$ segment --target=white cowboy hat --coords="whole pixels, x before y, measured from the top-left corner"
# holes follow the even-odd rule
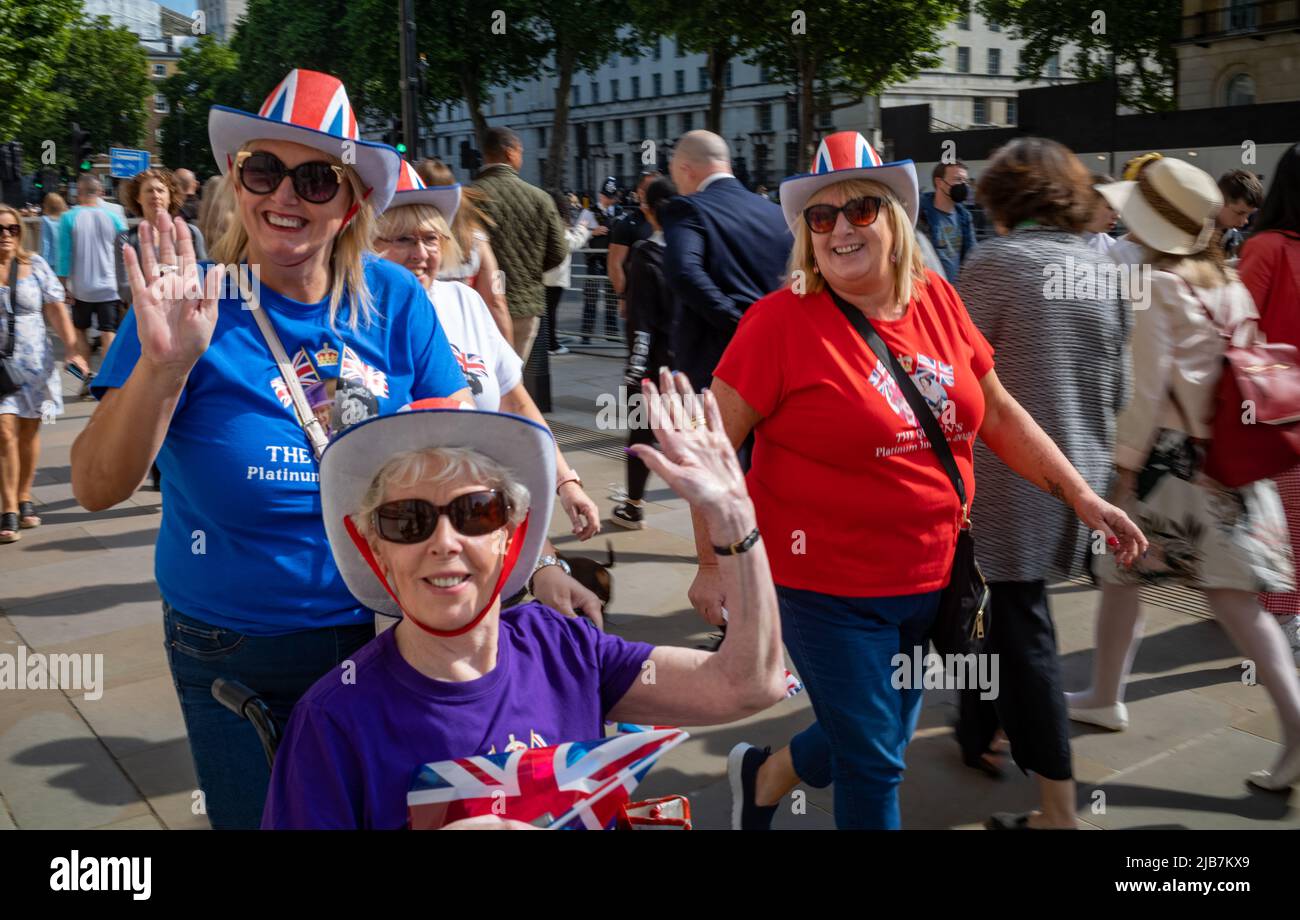
[[[914,163],[910,159],[885,164],[861,134],[855,131],[843,131],[829,135],[822,140],[813,161],[811,172],[789,177],[782,181],[779,188],[779,198],[788,225],[793,231],[809,200],[822,188],[850,179],[859,178],[878,182],[893,191],[903,205],[912,224],[916,223],[919,211],[919,188]]]
[[[1124,223],[1141,242],[1159,252],[1177,255],[1195,254],[1205,249],[1216,228],[1215,218],[1223,205],[1222,195],[1215,181],[1208,173],[1182,160],[1163,157],[1147,161],[1138,172],[1136,180],[1098,185],[1096,189],[1121,216]]]
[[[217,104],[211,107],[209,117],[209,137],[215,160],[223,175],[234,172],[234,157],[242,147],[255,140],[282,140],[313,147],[353,167],[366,187],[366,196],[378,214],[386,207],[394,192],[402,159],[396,150],[384,144],[360,139],[356,119],[343,84],[336,77],[315,71],[296,69],[289,73],[267,97],[256,115]]]
[[[545,426],[516,415],[460,408],[457,400],[429,399],[413,403],[408,410],[358,423],[337,436],[326,449],[319,464],[323,521],[335,561],[351,593],[368,608],[388,616],[401,617],[403,612],[368,558],[370,552],[364,537],[357,532],[354,517],[376,475],[393,456],[404,451],[441,447],[461,447],[475,450],[509,469],[514,479],[527,488],[531,497],[527,520],[519,525],[507,554],[498,593],[501,598],[511,597],[526,586],[546,541],[555,496],[556,462],[554,437]]]
[[[460,205],[462,188],[460,184],[441,186],[427,186],[410,163],[404,160],[393,197],[386,210],[407,205],[426,204],[438,210],[450,227]]]

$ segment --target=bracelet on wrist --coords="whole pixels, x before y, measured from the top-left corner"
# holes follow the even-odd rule
[[[740,540],[725,546],[712,545],[713,551],[720,556],[732,556],[741,554],[747,551],[757,544],[761,536],[756,526],[747,535]]]

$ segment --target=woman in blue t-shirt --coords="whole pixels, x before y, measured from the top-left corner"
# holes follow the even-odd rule
[[[447,409],[448,400],[427,400],[412,411],[368,422],[333,441],[322,460],[322,513],[337,563],[353,593],[369,607],[403,618],[353,657],[351,670],[323,676],[296,707],[277,755],[263,828],[405,828],[412,781],[425,763],[598,739],[605,720],[666,725],[706,725],[733,721],[762,710],[786,695],[776,594],[742,473],[711,394],[695,397],[685,377],[663,370],[658,384],[681,408],[670,414],[651,412],[660,449],[636,444],[636,455],[689,503],[719,547],[720,573],[732,599],[727,640],[716,653],[627,641],[535,602],[502,611],[501,600],[522,586],[542,550],[554,499],[555,446],[547,428],[516,415]],[[538,805],[519,794],[502,800],[504,818],[534,819]],[[644,396],[660,406],[655,386],[645,381]]]
[[[186,224],[141,227],[141,252],[124,251],[134,304],[93,385],[101,404],[72,448],[73,489],[80,504],[96,512],[128,499],[156,461],[163,475],[163,512],[154,567],[163,602],[167,651],[209,820],[215,828],[258,827],[270,774],[253,731],[212,699],[212,680],[232,676],[258,691],[282,721],[311,684],[374,637],[373,616],[349,592],[333,561],[320,517],[319,477],[313,446],[294,410],[295,388],[325,391],[348,423],[429,397],[470,398],[463,378],[419,284],[410,274],[365,252],[377,212],[393,195],[401,157],[386,145],[361,141],[343,84],[327,74],[295,69],[276,87],[256,115],[214,105],[208,122],[214,156],[235,189],[235,216],[224,238],[210,242],[218,266],[202,272]],[[282,370],[254,316],[257,303],[292,365]]]

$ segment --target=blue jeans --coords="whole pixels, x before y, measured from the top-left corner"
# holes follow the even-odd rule
[[[203,622],[180,613],[163,601],[165,642],[172,675],[183,713],[196,774],[210,823],[214,829],[259,829],[270,777],[266,759],[252,724],[226,709],[212,697],[211,684],[218,677],[237,680],[259,694],[271,709],[282,731],[286,727],[293,705],[321,677],[374,637],[374,624],[307,630],[274,637],[250,636]]]
[[[817,721],[790,742],[794,770],[805,784],[820,788],[834,782],[834,818],[839,829],[899,829],[900,821],[897,790],[904,772],[904,753],[919,718],[923,689],[895,689],[892,685],[893,657],[902,651],[911,659],[915,645],[924,648],[941,592],[890,597],[860,598],[841,597],[777,586],[784,642],[809,694]]]

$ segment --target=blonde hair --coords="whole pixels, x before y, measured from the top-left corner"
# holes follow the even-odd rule
[[[1162,252],[1151,247],[1131,232],[1132,238],[1143,247],[1144,253],[1143,261],[1149,263],[1154,270],[1169,272],[1181,278],[1194,288],[1214,289],[1238,280],[1238,276],[1234,269],[1227,265],[1220,241],[1223,231],[1217,227],[1207,246],[1199,252],[1187,255],[1179,255]]]
[[[882,198],[881,214],[889,221],[894,239],[892,271],[897,304],[905,305],[910,302],[914,284],[925,283],[925,268],[912,226],[905,209],[893,191],[878,182],[862,179],[848,179],[819,189],[808,201],[807,205],[821,202],[831,193],[839,191],[846,201],[861,196],[876,196]],[[804,295],[819,293],[827,287],[823,276],[817,271],[811,231],[800,213],[794,228],[794,243],[788,265],[788,278],[802,277]]]
[[[450,266],[460,265],[461,256],[460,248],[444,216],[432,205],[420,203],[390,207],[378,218],[376,225],[375,240],[391,240],[420,231],[432,229],[443,238],[440,255],[441,263]]]
[[[235,199],[232,186],[225,176],[218,175],[208,179],[204,184],[196,223],[205,240],[217,241],[223,237],[234,219]]]
[[[365,276],[365,257],[374,235],[375,215],[373,206],[366,198],[365,186],[355,169],[330,156],[325,156],[328,161],[342,168],[357,208],[353,217],[332,242],[331,264],[332,274],[329,302],[329,325],[335,327],[344,295],[350,293],[352,301],[348,319],[349,328],[356,331],[359,321],[369,326],[378,315]],[[238,264],[246,257],[249,236],[235,206],[228,227],[211,248],[212,257],[217,263]],[[227,177],[233,201],[234,170]]]
[[[375,475],[363,497],[360,508],[353,518],[359,530],[369,539],[373,534],[372,518],[375,511],[384,503],[390,488],[408,488],[418,483],[440,486],[463,480],[473,480],[505,494],[508,506],[508,522],[518,525],[526,517],[531,497],[528,488],[517,481],[511,471],[491,458],[470,448],[452,447],[432,447],[401,452],[391,457]]]
[[[0,203],[0,214],[10,214],[17,220],[20,231],[16,241],[15,256],[19,264],[29,264],[34,253],[24,248],[23,237],[24,225],[22,216],[18,210],[6,204]],[[9,283],[6,277],[4,284]]]
[[[468,255],[475,246],[474,232],[479,231],[486,235],[488,230],[496,227],[495,223],[482,207],[486,197],[483,191],[471,185],[462,186],[460,203],[452,224],[452,233],[463,259],[469,259]],[[415,168],[427,186],[445,186],[457,184],[457,179],[450,168],[438,158],[424,159]]]

